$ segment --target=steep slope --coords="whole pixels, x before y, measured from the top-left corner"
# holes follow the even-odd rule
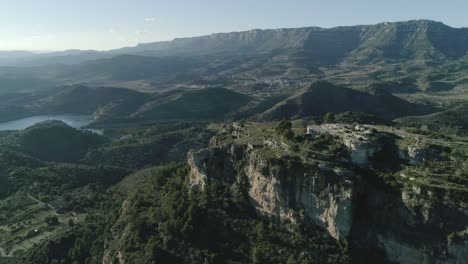
[[[267,111],[258,116],[263,119],[279,119],[297,117],[320,116],[327,112],[332,112],[336,113],[349,111],[354,112],[361,112],[370,114],[387,119],[392,119],[401,116],[411,114],[415,115],[428,113],[432,109],[422,106],[413,104],[382,91],[373,92],[374,94],[357,91],[325,82],[318,82],[304,88],[287,99],[279,103]]]

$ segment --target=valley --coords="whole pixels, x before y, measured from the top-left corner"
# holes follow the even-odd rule
[[[0,52],[0,263],[121,263],[387,263],[464,264],[468,254],[468,29],[451,27],[431,20],[407,21],[327,28],[314,27],[253,30],[176,39],[105,51],[77,50],[36,54],[32,52]]]

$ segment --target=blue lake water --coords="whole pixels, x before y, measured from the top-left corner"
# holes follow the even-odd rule
[[[37,123],[50,120],[56,120],[64,122],[70,126],[75,128],[79,128],[85,126],[89,124],[93,121],[92,117],[88,115],[38,115],[6,122],[0,124],[0,131],[9,130],[21,130],[31,126]]]

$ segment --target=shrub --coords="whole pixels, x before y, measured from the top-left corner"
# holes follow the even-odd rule
[[[333,123],[335,122],[335,118],[333,114],[334,113],[328,112],[324,114],[323,119],[323,123]]]

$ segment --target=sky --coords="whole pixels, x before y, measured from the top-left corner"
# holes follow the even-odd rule
[[[169,40],[179,37],[187,37],[205,35],[212,33],[274,28],[318,26],[328,27],[423,19],[429,19],[443,22],[453,27],[468,27],[468,0],[326,0],[213,0],[91,0],[0,0],[0,50],[15,50],[54,51],[70,49],[85,49],[106,50],[150,42]]]

